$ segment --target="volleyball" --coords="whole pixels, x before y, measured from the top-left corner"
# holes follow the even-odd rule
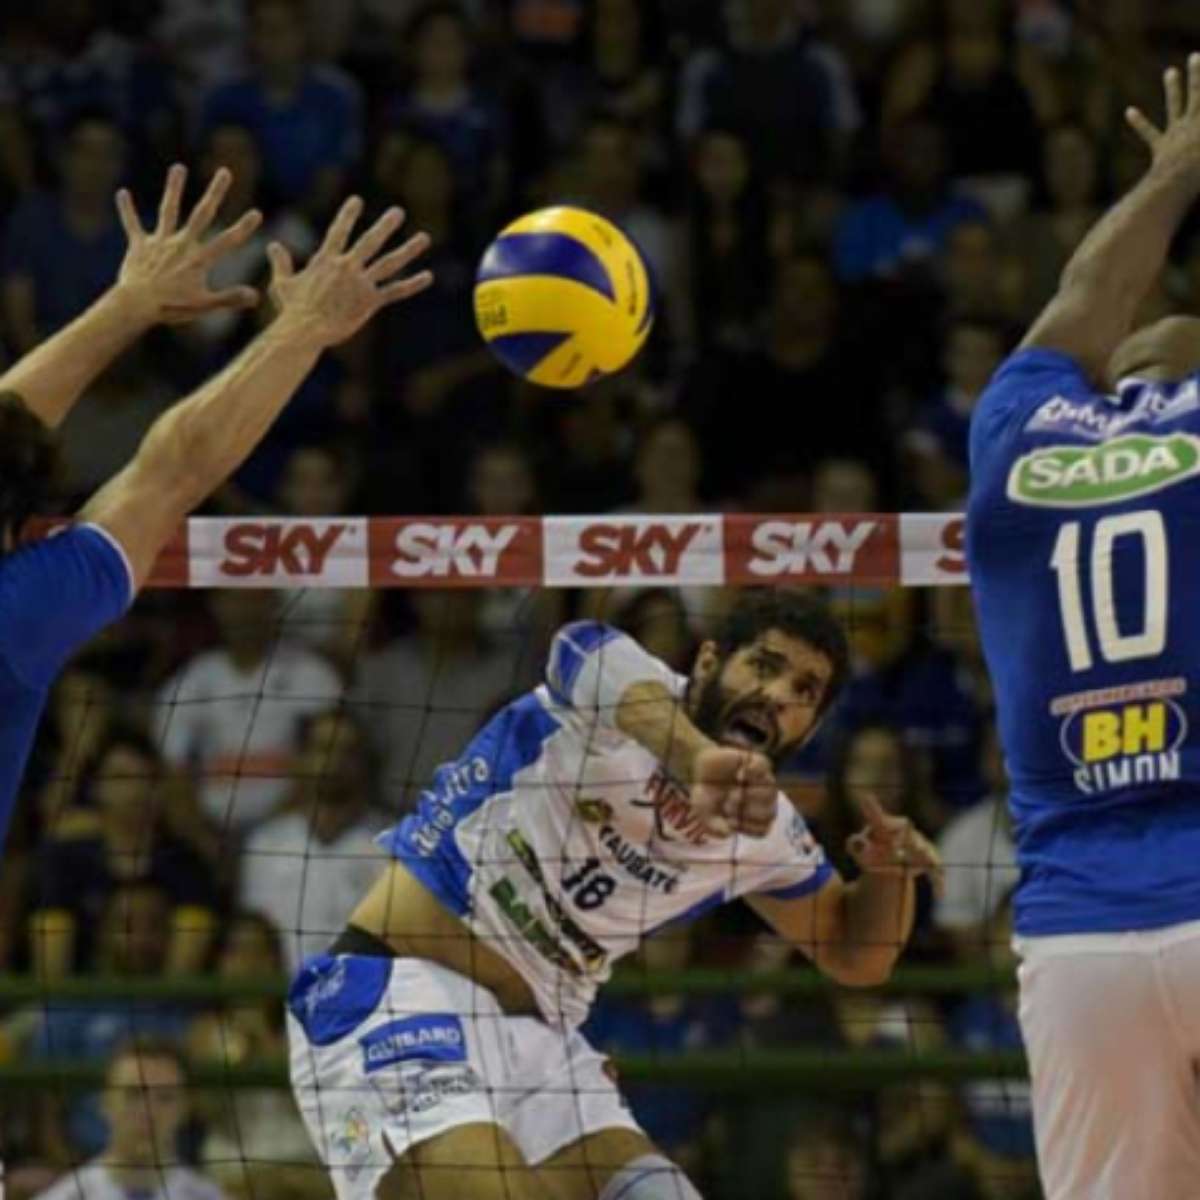
[[[654,305],[648,267],[634,244],[615,224],[596,214],[576,207],[556,206],[529,213],[505,227],[484,253],[477,272],[474,300],[475,322],[488,347],[507,368],[533,384],[560,389],[578,388],[624,368],[643,346],[654,321]]]

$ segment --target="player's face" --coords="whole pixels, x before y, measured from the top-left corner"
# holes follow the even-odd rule
[[[771,629],[721,660],[713,642],[702,646],[693,677],[697,692],[692,716],[700,730],[718,742],[759,752],[778,762],[799,747],[815,727],[833,673],[829,658],[803,641]]]

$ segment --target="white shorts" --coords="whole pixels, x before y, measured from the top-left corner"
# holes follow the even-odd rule
[[[1153,931],[1018,939],[1021,1025],[1031,1066],[1034,1117],[1039,1165],[1046,1200],[1193,1200],[1200,1195],[1200,1089],[1196,1080],[1200,1054],[1200,921]]]
[[[503,1127],[531,1166],[583,1137],[612,1127],[640,1131],[620,1096],[607,1062],[579,1032],[557,1030],[538,1019],[504,1014],[492,993],[453,971],[424,960],[325,955],[306,962],[289,994],[290,1075],[298,1106],[323,1163],[328,1166],[339,1200],[369,1198],[386,1170],[412,1146],[465,1124],[488,1123]]]

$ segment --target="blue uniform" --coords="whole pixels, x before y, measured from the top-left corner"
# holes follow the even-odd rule
[[[19,785],[49,689],[66,660],[104,627],[119,618],[131,603],[134,592],[132,575],[124,555],[115,541],[97,526],[83,525],[22,548],[0,560],[0,844],[6,833]]]
[[[1114,395],[1097,394],[1077,362],[1058,352],[1025,349],[1003,364],[977,405],[971,428],[971,488],[968,516],[968,559],[985,652],[996,690],[999,724],[1008,767],[1021,878],[1015,902],[1016,930],[1023,935],[1149,930],[1200,918],[1200,420],[1200,376],[1170,386],[1127,380]]]

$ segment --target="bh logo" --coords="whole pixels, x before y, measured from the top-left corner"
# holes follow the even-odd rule
[[[1074,777],[1077,788],[1086,795],[1096,794],[1134,785],[1180,779],[1180,748],[1187,735],[1188,727],[1185,712],[1173,699],[1161,699],[1148,702],[1114,706],[1073,713],[1063,723],[1060,736],[1063,751],[1076,767]]]

